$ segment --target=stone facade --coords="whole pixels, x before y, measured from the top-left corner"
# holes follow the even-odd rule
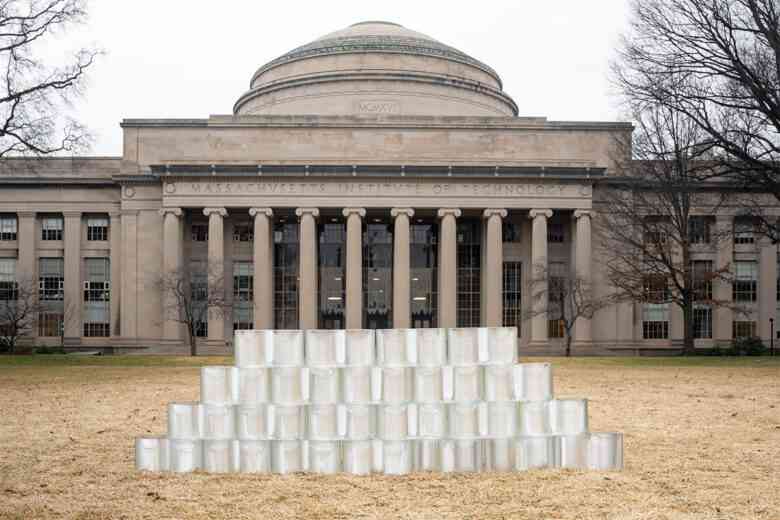
[[[340,31],[283,56],[260,69],[230,115],[188,120],[123,120],[123,156],[112,158],[6,160],[0,163],[0,234],[0,260],[16,277],[41,281],[61,322],[38,326],[33,342],[57,345],[60,325],[68,347],[150,353],[189,352],[183,327],[169,318],[170,301],[158,284],[161,273],[180,272],[200,282],[216,275],[225,280],[229,312],[208,314],[198,328],[201,353],[229,353],[233,328],[354,328],[517,325],[524,353],[557,353],[562,346],[544,314],[525,322],[519,318],[531,303],[523,291],[533,264],[569,269],[593,279],[600,291],[608,291],[590,229],[598,219],[598,181],[614,172],[618,143],[633,131],[626,123],[558,122],[518,116],[495,71],[461,52],[394,24],[371,22]],[[675,349],[682,337],[680,313],[669,310],[667,338],[644,339],[642,305],[620,304],[576,325],[575,352],[589,354]],[[761,243],[727,244],[699,254],[719,266],[736,261],[753,262],[758,280],[754,323],[761,338],[769,339],[768,321],[776,309],[776,248]],[[710,338],[696,341],[701,347],[731,340],[734,317],[728,309],[716,309]],[[718,225],[730,226],[734,215],[723,214]],[[731,287],[713,288],[728,297]]]

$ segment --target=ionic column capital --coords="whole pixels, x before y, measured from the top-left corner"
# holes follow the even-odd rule
[[[533,209],[529,211],[529,218],[534,219],[537,217],[542,217],[549,218],[553,216],[553,211],[549,209]]]
[[[410,208],[392,208],[390,213],[393,218],[397,217],[400,215],[406,215],[409,219],[413,217],[415,213],[414,209]]]
[[[462,213],[460,209],[456,208],[440,208],[437,213],[438,218],[442,218],[446,216],[453,216],[458,219]]]
[[[590,210],[577,210],[575,211],[574,211],[573,215],[575,219],[579,219],[582,217],[588,217],[588,218],[592,217],[593,212]]]
[[[317,208],[297,208],[295,212],[295,213],[297,217],[301,217],[306,214],[308,214],[315,218],[319,218],[319,209]]]
[[[183,213],[182,209],[177,207],[165,207],[163,208],[162,208],[158,211],[159,215],[163,216],[163,217],[167,214],[171,214],[177,217],[181,217]]]
[[[203,215],[209,217],[213,214],[217,214],[221,217],[225,217],[228,213],[224,207],[208,207],[203,209]]]
[[[485,209],[483,212],[483,218],[488,219],[494,216],[497,216],[503,219],[507,217],[508,213],[507,209]]]
[[[258,208],[250,208],[249,211],[250,216],[254,217],[260,215],[264,215],[269,218],[273,216],[273,209],[266,207],[260,207]]]
[[[356,214],[362,218],[366,216],[366,210],[363,208],[345,208],[341,211],[344,217],[348,217],[353,214]]]

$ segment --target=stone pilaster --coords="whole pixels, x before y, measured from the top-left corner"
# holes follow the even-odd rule
[[[483,284],[482,291],[484,295],[483,303],[484,309],[484,320],[483,325],[489,327],[501,327],[503,320],[503,289],[502,285],[503,267],[503,243],[502,230],[503,220],[508,214],[505,209],[487,209],[483,211],[485,236],[483,241],[484,249],[482,256],[482,266]]]
[[[342,213],[347,219],[346,225],[347,233],[346,256],[346,313],[345,320],[347,329],[357,329],[362,328],[362,299],[363,288],[362,277],[363,270],[362,261],[362,220],[365,216],[366,212],[364,208],[345,208]]]
[[[410,208],[392,208],[391,215],[394,219],[393,250],[393,328],[409,328],[411,324],[411,294],[410,285],[411,281],[410,258],[410,218],[414,216],[414,210]]]
[[[318,325],[318,294],[317,269],[318,265],[316,220],[319,216],[319,210],[315,208],[297,208],[296,213],[300,222],[299,242],[299,328],[304,329],[316,329]]]
[[[78,211],[63,211],[64,221],[64,232],[63,236],[64,248],[64,300],[63,304],[64,324],[64,335],[66,343],[73,344],[78,344],[82,335],[82,293],[81,260],[81,231],[82,213]]]
[[[110,248],[110,275],[111,279],[110,302],[110,336],[115,337],[120,336],[120,312],[122,268],[122,252],[121,213],[118,211],[114,211],[109,214],[110,220],[109,234]]]
[[[716,344],[724,345],[731,343],[732,337],[733,310],[728,306],[732,301],[732,285],[726,280],[715,279],[713,283],[713,297],[715,301],[728,304],[716,306],[713,310],[713,337]],[[714,267],[715,271],[723,271],[734,272],[734,265],[733,258],[734,248],[732,230],[733,218],[730,214],[716,217],[716,232],[712,235],[716,241],[717,257]]]
[[[758,296],[759,310],[757,329],[757,333],[762,340],[769,346],[769,342],[771,335],[769,318],[775,318],[777,303],[776,293],[777,275],[777,245],[772,244],[771,241],[765,238],[761,238],[758,242],[759,250],[759,292]]]
[[[529,212],[529,216],[532,220],[531,268],[529,272],[532,280],[531,303],[534,315],[531,320],[531,343],[546,343],[548,339],[548,324],[547,312],[548,296],[547,292],[548,284],[547,278],[549,275],[547,229],[547,221],[553,214],[552,210],[546,209],[534,209]]]
[[[254,218],[254,249],[253,253],[254,269],[254,329],[273,329],[273,323],[273,212],[271,208],[251,208],[249,212]]]
[[[180,255],[182,238],[180,220],[183,213],[181,208],[161,208],[158,213],[163,217],[163,277],[170,280],[184,276],[182,265],[182,259]],[[182,337],[182,327],[177,315],[182,311],[178,307],[179,303],[175,294],[168,291],[162,295],[163,301],[163,336],[165,340],[174,341],[180,341]]]
[[[18,249],[17,266],[17,279],[20,284],[24,284],[32,290],[33,297],[37,299],[38,277],[37,269],[38,265],[36,250],[36,245],[38,238],[36,222],[36,213],[33,211],[19,211],[17,214],[17,245]],[[20,338],[22,344],[26,344],[31,343],[33,338],[37,336],[37,327],[33,326],[29,338]]]
[[[122,338],[136,340],[137,336],[137,314],[138,276],[137,272],[138,262],[137,258],[138,220],[138,210],[122,210],[121,215],[122,239],[122,261],[121,302],[122,316],[120,326]]]
[[[203,214],[209,218],[208,253],[208,291],[220,291],[224,294],[217,295],[217,300],[224,301],[226,286],[224,267],[224,219],[228,211],[224,208],[204,208]],[[208,312],[208,340],[216,345],[224,344],[225,336],[225,325],[224,306],[216,305],[210,305]],[[212,299],[211,293],[208,299]]]
[[[461,210],[452,208],[438,209],[439,227],[438,292],[438,327],[450,328],[457,326],[457,236],[456,219],[461,216]]]
[[[575,274],[589,293],[586,297],[592,297],[592,250],[591,212],[586,210],[576,210],[573,215],[576,220],[575,237]],[[592,343],[591,319],[580,317],[575,324],[574,337],[574,341],[578,343]]]

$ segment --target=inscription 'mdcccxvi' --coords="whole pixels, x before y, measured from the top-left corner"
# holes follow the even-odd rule
[[[590,187],[586,185],[543,184],[533,183],[384,183],[357,182],[335,183],[309,182],[190,182],[180,184],[176,192],[180,193],[189,191],[195,194],[210,194],[235,195],[254,194],[277,195],[364,195],[385,196],[412,195],[427,196],[497,196],[501,197],[522,196],[540,196],[555,197],[590,196]]]

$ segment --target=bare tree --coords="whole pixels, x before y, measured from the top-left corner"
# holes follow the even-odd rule
[[[31,337],[37,324],[38,315],[41,309],[38,299],[37,284],[34,280],[20,280],[13,282],[4,282],[0,288],[0,345],[11,354],[15,353],[17,346],[24,338]]]
[[[652,304],[672,304],[682,308],[684,329],[683,349],[686,354],[694,350],[694,305],[701,304],[715,306],[729,304],[712,297],[712,282],[716,279],[729,279],[729,266],[713,266],[704,270],[694,268],[693,253],[696,248],[713,248],[722,237],[714,226],[714,215],[728,198],[729,188],[715,181],[710,149],[706,144],[706,135],[691,118],[666,106],[631,99],[629,103],[636,126],[632,143],[620,143],[624,147],[632,147],[633,157],[617,164],[617,174],[604,182],[597,201],[599,220],[596,230],[608,277],[619,299]]]
[[[197,356],[197,344],[196,339],[199,334],[199,328],[207,326],[209,315],[222,318],[228,314],[231,307],[226,295],[223,270],[210,265],[207,270],[201,273],[191,273],[185,269],[181,269],[164,273],[155,281],[155,286],[161,290],[163,297],[163,319],[178,323],[184,326],[187,331],[191,356]]]
[[[682,116],[701,133],[699,145],[711,150],[713,163],[718,171],[750,192],[766,192],[780,200],[780,59],[780,9],[777,0],[632,0],[631,23],[613,67],[616,84],[622,94],[634,101],[659,106]],[[768,235],[776,241],[780,238],[777,220],[765,218],[757,210],[757,215]],[[750,205],[753,210],[760,205]]]
[[[0,64],[3,74],[0,93],[0,157],[8,155],[45,155],[66,152],[76,153],[85,149],[90,138],[83,126],[63,113],[73,99],[83,94],[87,72],[100,52],[93,49],[80,49],[67,64],[52,64],[40,57],[40,52],[45,46],[56,47],[55,35],[86,19],[85,0],[0,0]]]
[[[539,265],[534,267],[534,273],[527,285],[531,298],[531,304],[527,310],[523,312],[523,320],[529,320],[535,317],[545,315],[549,321],[556,321],[563,330],[565,345],[565,356],[570,357],[574,330],[576,324],[585,320],[591,320],[598,311],[616,302],[615,295],[597,296],[590,280],[571,272],[563,273],[555,273],[545,266]]]

